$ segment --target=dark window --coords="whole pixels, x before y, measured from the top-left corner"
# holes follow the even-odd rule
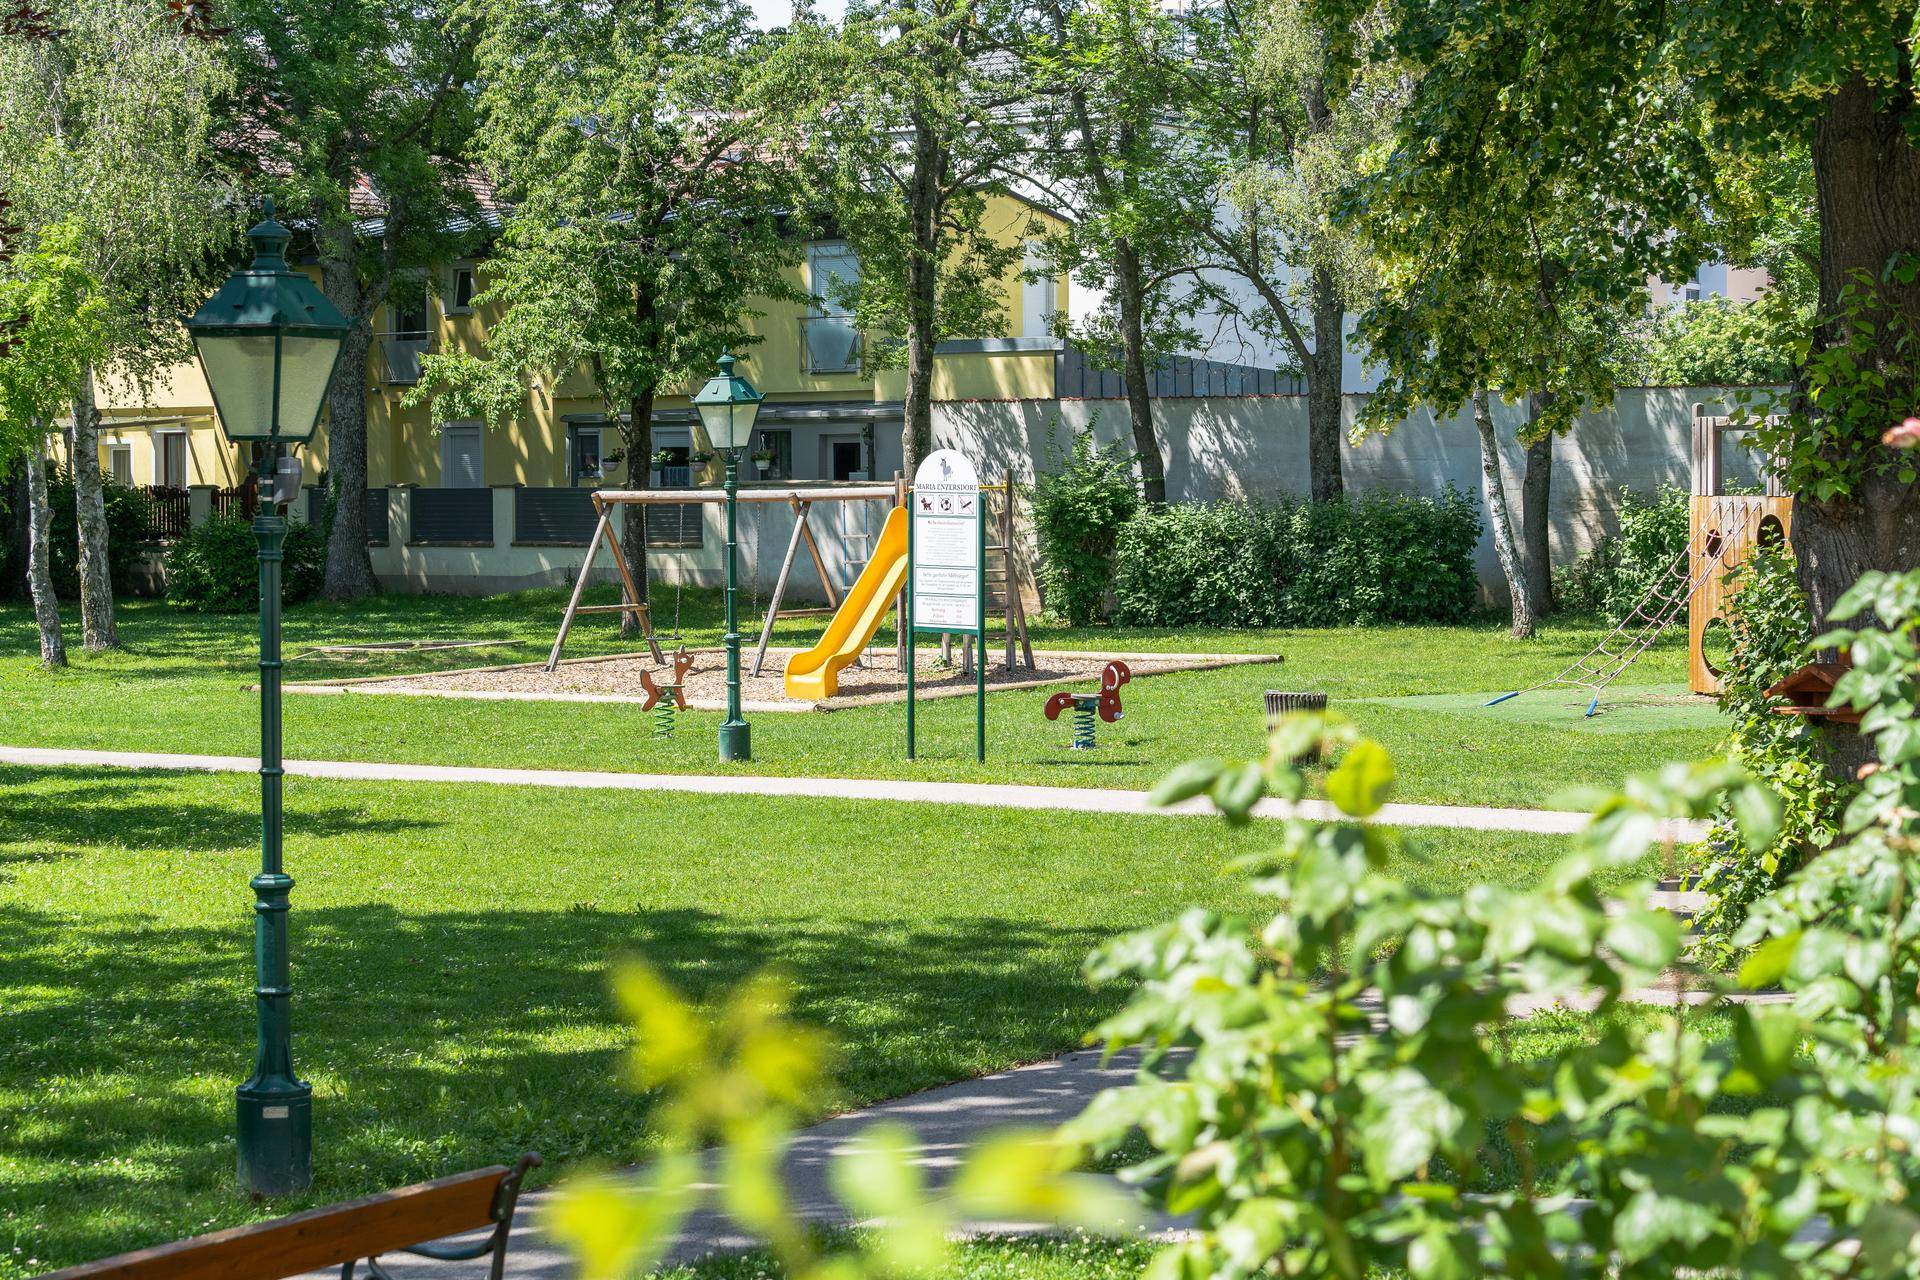
[[[835,481],[846,481],[851,479],[854,474],[863,470],[861,444],[857,441],[833,441],[831,445],[831,479]]]
[[[597,427],[575,427],[570,429],[569,472],[569,482],[577,487],[584,481],[604,479],[604,468],[602,448],[602,430]]]
[[[456,267],[453,272],[451,295],[449,303],[450,309],[456,311],[471,311],[472,301],[477,290],[474,269],[470,267]]]
[[[787,480],[793,477],[792,454],[792,432],[785,429],[763,429],[758,432],[757,452],[771,453],[772,457],[765,469],[765,478],[775,480]]]
[[[427,316],[425,298],[398,304],[392,308],[393,335],[397,337],[426,337],[429,333],[429,324]]]

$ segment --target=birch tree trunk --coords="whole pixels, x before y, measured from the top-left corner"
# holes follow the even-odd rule
[[[84,367],[74,391],[71,460],[75,486],[78,573],[80,582],[84,648],[89,651],[102,651],[119,647],[108,559],[108,534],[98,442],[99,414],[95,396],[92,365]]]
[[[1514,538],[1509,505],[1503,479],[1498,443],[1484,390],[1473,396],[1473,417],[1479,439],[1481,466],[1481,489],[1497,560],[1511,597],[1511,637],[1518,639],[1531,638],[1535,631],[1535,619],[1522,563]]]
[[[67,662],[61,623],[51,573],[50,539],[52,515],[46,478],[44,433],[37,431],[26,455],[26,480],[29,513],[27,578],[38,628],[41,666],[49,669],[65,667]]]

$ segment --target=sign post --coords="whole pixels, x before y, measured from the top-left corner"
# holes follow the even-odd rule
[[[985,620],[985,523],[977,474],[971,462],[957,451],[944,449],[930,453],[916,471],[910,500],[907,653],[907,757],[912,760],[916,752],[915,688],[915,636],[927,632],[972,636],[976,683],[976,760],[985,761]]]

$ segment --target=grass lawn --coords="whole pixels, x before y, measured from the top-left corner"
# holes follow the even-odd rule
[[[1232,908],[1244,899],[1224,865],[1272,835],[1258,826],[1236,833],[1211,820],[983,811],[935,806],[293,779],[288,786],[289,867],[293,874],[296,1065],[315,1082],[318,1185],[302,1203],[331,1201],[540,1149],[559,1171],[578,1158],[627,1159],[644,1154],[644,1107],[615,1082],[622,1031],[607,1001],[603,970],[621,952],[642,953],[690,991],[708,995],[771,963],[794,974],[803,1014],[838,1037],[847,1105],[1044,1057],[1072,1045],[1120,997],[1083,984],[1078,964],[1099,940],[1200,904]],[[0,1277],[13,1280],[41,1269],[296,1207],[247,1205],[233,1189],[232,1090],[252,1062],[250,875],[256,867],[256,785],[250,777],[0,767]],[[1411,858],[1407,874],[1439,886],[1482,877],[1525,883],[1563,848],[1554,838],[1444,831]]]
[[[1041,629],[1036,644],[1101,651],[1220,651],[1282,653],[1286,664],[1157,676],[1128,687],[1126,720],[1103,732],[1094,756],[1064,751],[1067,728],[1044,721],[1037,690],[989,695],[989,761],[971,761],[971,701],[955,698],[923,704],[920,762],[904,761],[904,709],[898,704],[813,715],[754,716],[755,772],[1143,787],[1187,757],[1258,754],[1262,739],[1261,691],[1270,687],[1319,689],[1396,753],[1401,773],[1396,799],[1542,807],[1563,787],[1609,784],[1669,760],[1709,754],[1722,733],[1709,703],[1672,694],[1684,677],[1684,640],[1675,636],[1629,671],[1610,710],[1590,722],[1577,695],[1542,693],[1483,710],[1484,696],[1553,674],[1598,639],[1603,628],[1592,620],[1555,622],[1535,641],[1515,644],[1492,619],[1458,627],[1198,632]],[[123,653],[77,660],[71,672],[49,675],[36,670],[31,616],[21,606],[0,607],[0,744],[247,754],[257,746],[257,701],[245,688],[254,677],[255,622],[250,615],[198,616],[134,600],[122,606]],[[658,741],[637,705],[468,701],[430,698],[288,697],[286,749],[291,757],[713,773],[715,713],[693,712],[676,740]],[[318,644],[437,638],[488,640],[489,648],[356,660],[291,662],[289,679],[392,673],[543,658],[564,601],[551,590],[484,599],[391,596],[350,606],[308,605],[288,611],[285,651],[291,656]],[[719,632],[715,592],[687,592],[681,625],[690,645],[715,643]],[[625,651],[610,617],[583,618],[569,654]],[[822,619],[783,623],[777,638],[795,644],[817,636]],[[656,607],[670,626],[670,591],[662,588]]]

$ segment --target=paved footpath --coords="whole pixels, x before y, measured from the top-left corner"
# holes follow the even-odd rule
[[[1150,806],[1144,792],[1113,788],[1084,788],[857,778],[655,774],[600,771],[469,767],[370,762],[287,760],[283,763],[287,775],[361,781],[400,781],[771,796],[928,803],[1088,813],[1206,815],[1214,812],[1203,799],[1163,809]],[[1375,819],[1387,825],[1569,835],[1586,827],[1587,814],[1565,811],[1416,804],[1388,804]],[[255,773],[259,762],[251,757],[0,746],[0,765],[185,770],[230,773]],[[1325,821],[1341,816],[1329,802],[1309,800],[1296,805],[1266,798],[1255,807],[1256,817],[1275,819],[1296,816]],[[1704,824],[1676,823],[1669,828],[1675,839],[1696,839],[1704,834]]]
[[[1008,1127],[1053,1127],[1077,1115],[1097,1091],[1131,1081],[1137,1059],[1127,1054],[1103,1065],[1099,1050],[1083,1050],[1048,1061],[929,1090],[831,1119],[802,1131],[795,1139],[785,1167],[785,1185],[796,1211],[814,1224],[850,1226],[852,1220],[830,1191],[828,1169],[836,1155],[856,1143],[861,1132],[874,1123],[906,1124],[918,1134],[917,1158],[937,1196],[965,1149],[985,1133]],[[555,1193],[545,1189],[521,1196],[513,1227],[506,1274],[513,1280],[574,1280],[570,1257],[543,1235],[534,1222]],[[679,1261],[755,1243],[722,1214],[708,1208],[690,1216],[676,1239],[668,1259]],[[473,1263],[439,1263],[398,1254],[381,1259],[397,1280],[457,1280],[472,1273]],[[1010,1233],[1035,1230],[1034,1224],[978,1223],[975,1230]],[[312,1275],[337,1279],[337,1269]],[[518,1153],[502,1153],[503,1161]]]

